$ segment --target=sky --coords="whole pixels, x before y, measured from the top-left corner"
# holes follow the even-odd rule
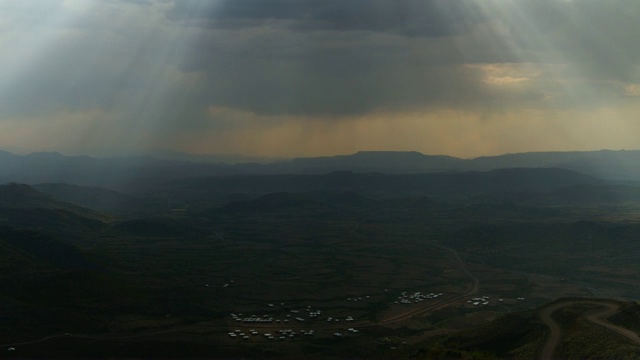
[[[0,149],[23,153],[34,151],[58,151],[68,154],[109,155],[165,149],[202,154],[238,154],[273,157],[290,157],[346,154],[367,150],[418,151],[427,154],[444,154],[467,158],[517,152],[616,149],[640,149],[640,0],[123,0],[0,0]]]

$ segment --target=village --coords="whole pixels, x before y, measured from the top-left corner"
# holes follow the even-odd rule
[[[275,314],[267,314],[259,315],[253,314],[248,316],[242,313],[231,313],[230,316],[233,321],[245,325],[262,325],[262,333],[254,328],[248,330],[236,329],[228,333],[229,337],[246,340],[259,335],[268,340],[289,340],[298,337],[312,337],[316,335],[316,330],[310,329],[283,329],[273,330],[274,327],[295,324],[295,327],[299,327],[303,323],[316,321],[322,315],[323,311],[319,309],[313,308],[310,305],[305,308],[291,309],[286,312],[279,312]],[[346,323],[352,322],[356,319],[352,316],[341,317],[343,318],[329,316],[323,319],[325,323],[338,323],[342,321]],[[337,331],[332,334],[336,337],[341,337],[347,334],[358,334],[360,330],[351,327],[341,332]],[[269,303],[268,308],[276,308],[275,304]],[[285,307],[285,303],[281,303],[278,308]]]
[[[467,300],[467,304],[469,304],[475,307],[476,306],[485,306],[490,305],[490,296],[485,295],[485,296],[471,298],[470,300]],[[497,300],[497,304],[505,304],[505,299],[503,298],[498,298]],[[520,302],[525,301],[525,298],[521,297],[517,297],[515,300],[516,302]],[[513,300],[508,302],[508,303],[512,303],[514,302]]]
[[[249,314],[238,312],[233,312],[229,314],[231,321],[236,324],[237,329],[227,332],[230,338],[243,340],[258,339],[265,339],[271,341],[279,341],[313,337],[319,334],[325,337],[332,337],[341,338],[347,336],[357,336],[360,332],[357,325],[347,327],[351,323],[355,322],[357,317],[344,311],[339,312],[334,309],[331,311],[310,305],[302,306],[295,306],[284,302],[274,303],[266,304],[267,309]],[[385,305],[392,306],[410,306],[446,296],[440,292],[402,291]],[[466,301],[467,306],[475,307],[491,305],[491,296],[485,295],[472,298]],[[376,301],[372,295],[348,296],[346,302],[372,302]],[[499,298],[493,304],[501,304],[514,303],[514,299],[509,299],[506,303],[504,298]],[[389,299],[389,289],[384,289],[385,298]],[[523,297],[516,297],[517,302],[525,301]],[[228,287],[232,281],[222,287]]]

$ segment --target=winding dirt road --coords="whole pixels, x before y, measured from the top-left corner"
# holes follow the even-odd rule
[[[580,299],[578,303],[600,306],[604,309],[586,312],[584,318],[593,323],[621,335],[640,345],[640,338],[637,333],[628,329],[618,326],[609,322],[607,318],[617,313],[621,305],[613,301],[601,299]],[[541,360],[553,359],[555,351],[562,337],[562,332],[560,326],[552,317],[553,313],[563,308],[576,305],[576,300],[568,300],[553,304],[543,309],[540,313],[540,319],[550,328],[550,333],[540,355]]]

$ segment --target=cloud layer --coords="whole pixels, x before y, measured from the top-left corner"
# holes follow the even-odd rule
[[[640,30],[640,1],[630,0],[508,0],[136,0],[49,0],[0,1],[0,147],[87,153],[119,148],[135,151],[158,147],[204,152],[230,152],[284,156],[332,154],[365,149],[406,149],[463,156],[477,156],[491,153],[554,149],[640,148],[640,143],[621,135],[619,128],[636,128],[640,83],[640,49],[636,37]],[[536,141],[516,140],[535,133]]]

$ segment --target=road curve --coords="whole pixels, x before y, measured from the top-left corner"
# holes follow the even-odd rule
[[[606,319],[615,314],[619,311],[620,305],[611,303],[607,306],[601,311],[587,314],[585,317],[587,320],[593,323],[604,327],[623,336],[632,341],[640,345],[640,336],[635,332],[629,329],[621,327],[609,322],[609,321]]]
[[[540,355],[540,359],[543,360],[552,359],[555,351],[558,345],[562,335],[560,326],[552,318],[552,314],[556,311],[566,306],[573,304],[573,302],[562,302],[550,306],[543,309],[540,315],[541,320],[545,323],[549,329],[550,333],[546,341],[542,351]]]
[[[640,337],[635,332],[611,323],[605,319],[619,312],[620,304],[609,300],[589,299],[582,299],[578,300],[567,300],[553,304],[543,309],[540,313],[540,319],[550,328],[550,333],[539,357],[541,360],[552,359],[562,336],[560,325],[552,318],[553,313],[565,307],[572,306],[578,302],[581,304],[589,304],[603,307],[603,310],[587,312],[584,317],[589,321],[621,335],[640,345]]]

